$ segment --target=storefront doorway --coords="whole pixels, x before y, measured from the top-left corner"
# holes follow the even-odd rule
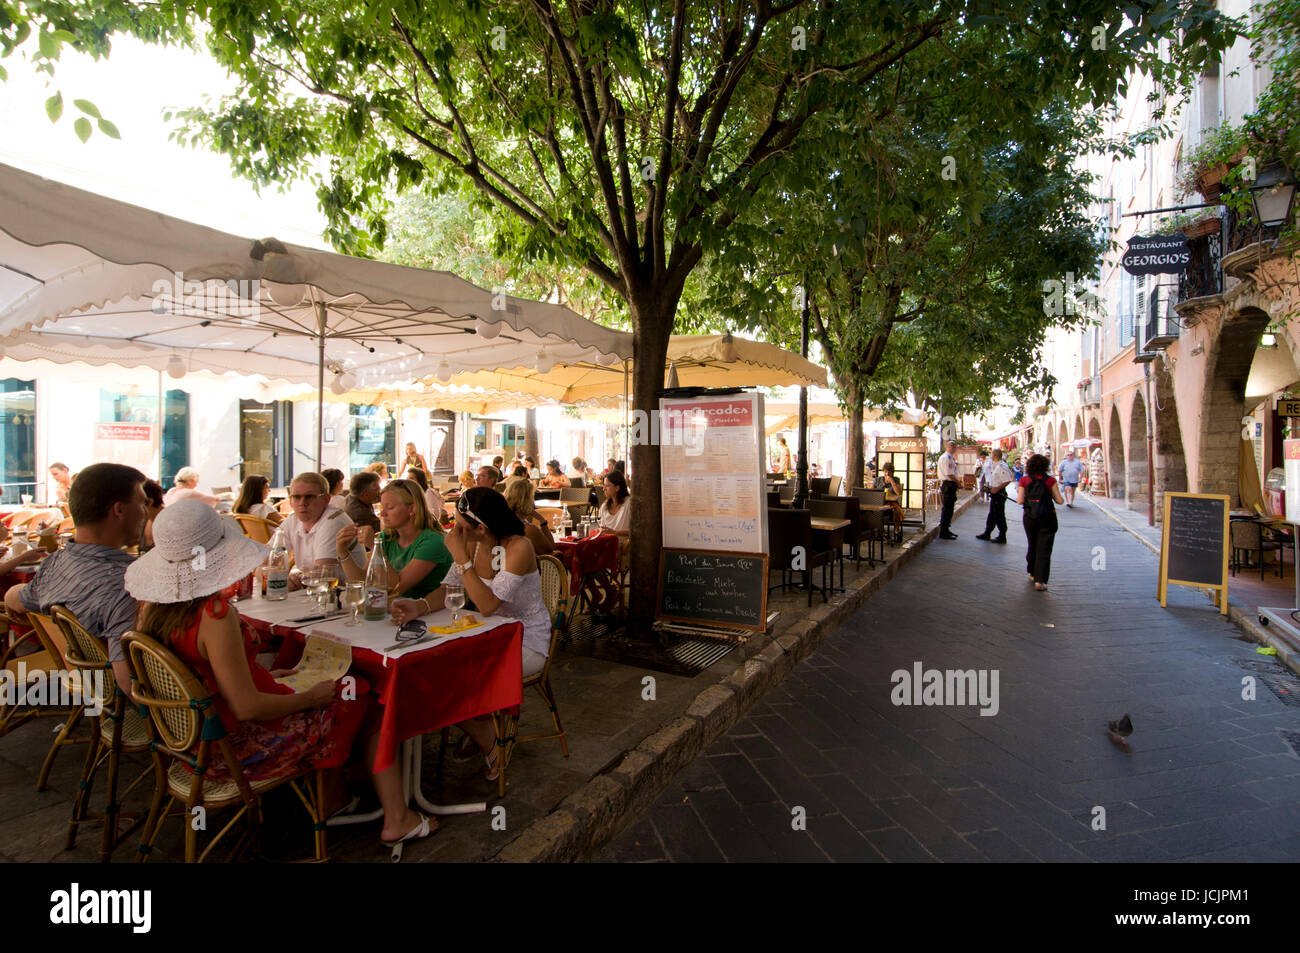
[[[287,401],[265,403],[249,400],[240,400],[240,454],[243,461],[240,471],[240,482],[248,475],[266,476],[274,487],[286,486],[292,478],[292,462],[289,451],[292,446],[292,403]]]

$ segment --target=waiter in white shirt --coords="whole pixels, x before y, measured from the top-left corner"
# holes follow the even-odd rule
[[[990,460],[985,464],[983,476],[985,485],[990,493],[989,511],[984,532],[975,538],[1002,544],[1006,544],[1007,525],[1005,515],[1005,507],[1007,500],[1006,487],[1014,481],[1014,475],[1011,469],[1002,459],[1002,450],[993,448]],[[996,538],[992,537],[992,532],[996,528],[999,534]]]
[[[950,529],[959,484],[958,465],[954,455],[956,447],[955,441],[950,440],[945,443],[946,452],[940,457],[938,464],[938,473],[942,498],[939,532],[939,538],[949,540],[959,538]]]

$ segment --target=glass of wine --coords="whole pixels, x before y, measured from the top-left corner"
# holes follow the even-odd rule
[[[445,605],[451,612],[453,626],[458,624],[460,619],[460,610],[466,605],[465,587],[457,585],[445,585]]]
[[[302,574],[302,582],[303,588],[311,599],[315,602],[318,611],[320,607],[320,602],[318,591],[322,584],[322,573],[320,569],[312,567],[313,568],[305,568]]]
[[[360,624],[360,612],[365,602],[365,585],[363,581],[348,581],[343,600],[351,611],[351,619],[345,624],[352,626]]]
[[[317,562],[316,567],[322,572],[327,596],[325,608],[333,608],[333,593],[342,583],[344,575],[340,562],[336,559],[324,559]]]

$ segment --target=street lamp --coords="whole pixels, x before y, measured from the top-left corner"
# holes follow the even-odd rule
[[[1297,184],[1282,161],[1275,161],[1262,169],[1249,189],[1254,216],[1257,222],[1264,227],[1274,227],[1286,225],[1291,219]]]

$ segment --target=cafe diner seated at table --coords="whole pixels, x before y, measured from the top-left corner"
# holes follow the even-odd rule
[[[326,680],[298,693],[275,680],[287,672],[266,670],[257,660],[252,634],[240,626],[238,611],[222,594],[264,562],[269,548],[242,535],[237,525],[198,500],[183,500],[164,509],[155,522],[155,549],[132,564],[125,573],[126,590],[143,605],[137,630],[169,647],[203,682],[212,693],[228,739],[248,781],[297,773],[303,767],[337,769],[344,764],[363,725],[372,725],[376,700],[364,679],[354,678],[354,691],[343,697],[336,682]],[[381,838],[387,845],[422,838],[437,830],[438,822],[408,807],[399,765],[393,764],[371,776],[384,814]],[[209,768],[209,778],[220,779],[231,769],[218,757]],[[378,733],[369,731],[367,765],[375,764]],[[197,548],[205,554],[201,562],[191,555]]]

